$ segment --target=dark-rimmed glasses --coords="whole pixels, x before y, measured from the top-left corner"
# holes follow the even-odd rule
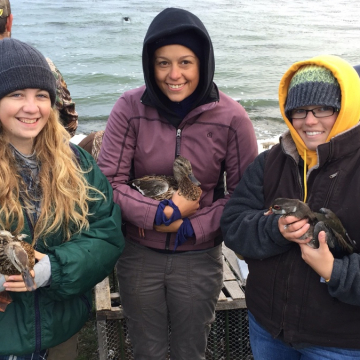
[[[295,109],[291,111],[290,116],[293,119],[305,119],[310,111],[313,115],[317,118],[323,118],[331,116],[336,112],[340,110],[336,108],[331,106],[321,106],[323,107],[319,107],[312,109],[309,110],[305,109]]]

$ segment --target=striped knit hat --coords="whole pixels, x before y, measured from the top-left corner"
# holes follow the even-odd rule
[[[27,88],[40,89],[48,91],[50,96],[52,106],[54,106],[56,98],[56,84],[55,79],[45,58],[38,50],[27,44],[11,38],[6,38],[0,41],[0,99],[9,94],[17,90],[21,90]]]
[[[341,90],[338,82],[330,70],[324,67],[316,65],[304,65],[295,74],[291,80],[288,91],[285,108],[285,113],[289,120],[291,120],[290,115],[291,110],[300,107],[312,105],[322,105],[331,106],[340,109],[341,103]]]

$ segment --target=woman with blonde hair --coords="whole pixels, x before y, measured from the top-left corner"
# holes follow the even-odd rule
[[[112,188],[91,157],[85,151],[69,143],[70,137],[59,121],[57,111],[53,108],[56,96],[55,80],[43,55],[31,46],[14,39],[5,39],[0,42],[0,230],[8,231],[14,236],[27,235],[23,240],[31,244],[35,250],[36,263],[31,273],[36,284],[25,283],[21,275],[0,275],[0,296],[2,312],[0,312],[0,359],[45,359],[47,349],[65,341],[78,332],[87,319],[91,306],[91,289],[111,271],[123,248],[124,242],[121,233],[121,217],[119,207],[113,203]],[[0,255],[5,257],[3,244],[0,248]]]

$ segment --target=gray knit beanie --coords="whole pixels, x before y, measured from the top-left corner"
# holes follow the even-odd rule
[[[338,82],[330,70],[324,67],[316,65],[304,65],[295,74],[291,80],[288,91],[285,108],[286,115],[291,121],[290,114],[291,110],[300,107],[312,105],[320,105],[331,106],[337,109],[340,109],[341,103],[341,90]]]
[[[0,99],[14,91],[29,88],[45,90],[49,92],[52,107],[54,106],[56,98],[56,81],[45,58],[38,50],[27,44],[15,39],[7,38],[0,40]]]

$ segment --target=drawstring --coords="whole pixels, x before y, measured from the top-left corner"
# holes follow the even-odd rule
[[[307,198],[307,180],[306,176],[307,170],[306,172],[307,167],[306,160],[306,149],[304,149],[304,175],[303,173],[304,179],[304,198],[303,202],[305,203]]]

